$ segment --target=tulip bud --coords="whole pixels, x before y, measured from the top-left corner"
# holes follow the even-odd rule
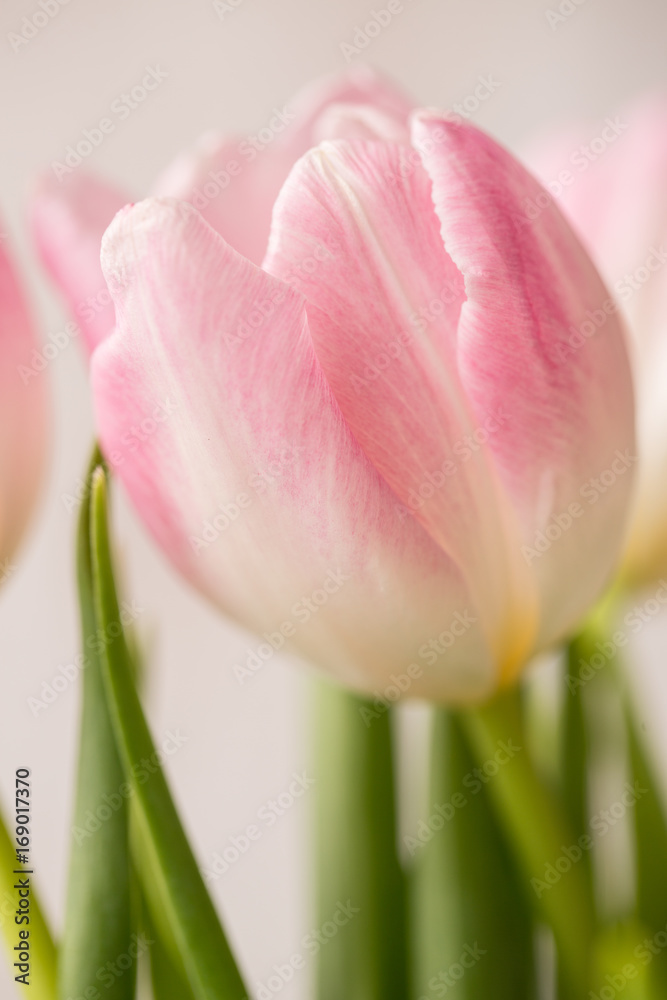
[[[14,571],[13,557],[33,508],[44,469],[47,440],[47,387],[42,365],[35,365],[34,357],[39,352],[25,301],[6,249],[6,233],[0,234],[0,582]]]

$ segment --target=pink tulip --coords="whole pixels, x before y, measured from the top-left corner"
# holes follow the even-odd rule
[[[158,543],[181,573],[228,614],[261,635],[235,669],[242,681],[285,645],[359,689],[390,698],[400,692],[457,702],[480,699],[513,680],[532,654],[567,633],[595,600],[615,564],[633,475],[633,397],[622,329],[612,315],[605,334],[564,360],[561,351],[569,336],[609,294],[558,210],[550,205],[535,226],[517,225],[520,202],[541,189],[510,155],[480,131],[427,112],[400,115],[378,92],[370,104],[323,109],[320,115],[339,137],[313,147],[285,173],[287,155],[277,157],[275,178],[267,164],[239,177],[239,188],[202,215],[183,200],[156,197],[120,211],[105,236],[101,261],[115,307],[116,327],[93,352],[91,376],[103,449]],[[267,250],[258,266],[268,228],[268,192],[275,196]]]
[[[5,246],[6,235],[2,233],[0,240],[0,583],[14,571],[13,557],[33,509],[44,469],[47,440],[47,392],[44,374],[35,367],[35,357],[38,347],[24,298]]]
[[[599,124],[568,129],[535,143],[528,154],[529,161],[571,222],[616,295],[632,336],[631,352],[637,389],[639,472],[624,560],[624,571],[629,581],[638,583],[660,577],[667,572],[667,230],[667,96],[643,98]],[[595,336],[607,338],[607,326],[596,322]]]

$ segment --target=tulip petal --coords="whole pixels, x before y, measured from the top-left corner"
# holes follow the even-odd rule
[[[652,248],[661,246],[667,221],[667,191],[664,180],[667,170],[667,100],[662,96],[650,96],[622,109],[619,115],[609,117],[601,124],[567,129],[525,150],[525,159],[559,205],[611,286],[618,282],[618,289],[632,325],[640,330],[653,312],[651,297],[664,292],[664,282],[650,282],[640,289],[626,279],[642,264]],[[566,171],[567,183],[558,180]]]
[[[552,640],[574,625],[600,592],[618,556],[636,459],[634,448],[634,402],[625,338],[615,305],[593,265],[552,200],[530,223],[521,212],[526,198],[534,200],[542,193],[538,184],[512,156],[481,131],[424,113],[414,116],[413,139],[433,182],[433,196],[445,246],[465,278],[466,297],[458,329],[459,371],[478,422],[502,403],[509,417],[489,443],[501,479],[519,516],[525,544],[535,553],[526,555],[540,585],[543,613],[541,643]],[[535,546],[542,533],[545,551]]]
[[[12,570],[8,563],[16,548],[33,508],[44,469],[47,440],[47,416],[48,394],[44,372],[34,367],[38,345],[24,298],[4,244],[5,236],[3,232],[0,241],[0,581]]]
[[[298,651],[354,685],[368,691],[415,662],[418,675],[409,684],[410,693],[463,700],[481,696],[495,684],[495,665],[482,631],[475,605],[457,568],[398,501],[366,457],[342,417],[313,350],[303,299],[281,282],[256,268],[227,245],[188,204],[152,199],[120,212],[105,237],[102,263],[116,307],[117,330],[93,355],[92,376],[101,440],[107,456],[159,544],[184,575],[232,617],[265,635],[255,659],[269,658],[287,634]]]
[[[266,268],[305,294],[315,347],[342,410],[367,454],[405,503],[416,500],[449,458],[457,467],[446,487],[425,499],[415,516],[469,574],[469,583],[495,632],[504,615],[510,632],[501,636],[508,677],[536,636],[529,633],[537,594],[541,605],[538,644],[551,641],[574,623],[601,589],[616,556],[632,475],[626,462],[615,490],[604,488],[593,511],[582,492],[590,477],[605,472],[633,444],[632,394],[624,342],[617,318],[603,313],[604,336],[595,337],[579,350],[558,351],[593,310],[599,310],[609,295],[558,211],[545,212],[537,227],[517,227],[518,201],[540,188],[510,156],[476,130],[423,114],[415,122],[415,149],[370,142],[324,144],[296,165],[277,202]],[[562,513],[570,522],[556,546],[547,538],[547,554],[530,555],[537,535]],[[317,243],[329,248],[335,263],[309,275],[298,262]],[[567,507],[577,501],[584,516],[573,518]]]
[[[457,372],[457,328],[465,297],[462,277],[444,249],[431,195],[431,183],[415,150],[391,143],[353,141],[323,144],[296,164],[277,201],[266,268],[298,289],[307,299],[310,328],[318,357],[342,411],[365,452],[401,500],[463,571],[482,614],[495,654],[506,676],[524,660],[535,636],[534,603],[529,572],[520,555],[517,532],[482,443],[504,419],[502,400],[496,400],[495,418],[485,415],[486,426],[476,424]]]
[[[667,216],[667,100],[661,94],[641,98],[600,124],[567,129],[527,148],[525,158],[557,201],[619,299],[630,333],[638,400],[637,431],[640,463],[624,565],[625,574],[635,582],[659,578],[667,565],[667,520],[664,516],[664,498],[667,487],[667,394],[664,389],[667,378],[667,339],[664,332],[667,313],[667,281],[665,277]]]
[[[114,323],[114,310],[101,270],[99,260],[102,235],[119,209],[132,200],[106,182],[81,170],[76,170],[60,182],[50,175],[43,177],[32,201],[31,221],[34,238],[43,263],[64,295],[71,311],[80,327],[89,354],[110,333]]]
[[[253,135],[226,138],[210,133],[203,137],[193,152],[182,155],[157,179],[154,195],[172,197],[192,203],[215,230],[247,259],[260,265],[268,242],[272,209],[279,191],[294,163],[332,130],[335,135],[355,135],[362,129],[383,137],[408,137],[407,119],[414,105],[397,90],[367,67],[355,67],[349,71],[326,78],[305,89],[287,107],[274,109],[265,127]]]

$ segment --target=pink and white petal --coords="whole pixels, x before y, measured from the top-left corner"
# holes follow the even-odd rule
[[[292,160],[273,145],[258,148],[251,139],[238,136],[229,138],[208,131],[198,142],[193,150],[182,154],[154,183],[152,193],[157,197],[172,197],[192,204],[207,222],[215,230],[247,260],[260,264],[265,251],[273,205],[285,172],[289,170]]]
[[[293,102],[302,130],[310,136],[317,133],[319,117],[331,106],[337,104],[353,104],[371,106],[391,117],[398,123],[406,123],[415,106],[414,101],[392,82],[377,71],[364,64],[358,64],[344,71],[330,74],[308,84],[297,94]]]
[[[432,200],[431,183],[416,150],[391,143],[353,141],[322,144],[296,164],[277,201],[265,267],[305,295],[314,347],[344,416],[367,455],[402,502],[465,573],[502,671],[508,676],[523,663],[534,639],[536,610],[529,571],[518,550],[518,535],[480,438],[489,432],[476,424],[457,371],[457,330],[465,296],[462,276],[444,249]]]
[[[353,139],[382,140],[392,142],[409,142],[410,134],[407,118],[399,118],[371,104],[347,103],[335,103],[326,108],[313,127],[312,146],[319,145],[322,141],[341,139]]]
[[[637,418],[639,466],[630,526],[627,539],[623,570],[628,582],[637,586],[658,579],[667,572],[667,519],[665,511],[665,498],[667,494],[667,445],[666,441],[667,417],[667,337],[663,328],[663,343],[656,343],[652,351],[652,366],[647,366],[638,385],[638,413]]]
[[[413,141],[433,182],[433,195],[444,244],[464,278],[466,298],[458,325],[458,368],[478,423],[501,406],[507,418],[489,441],[499,475],[518,515],[529,561],[539,583],[543,607],[541,642],[551,641],[573,626],[598,595],[618,558],[633,477],[634,455],[633,395],[625,339],[615,304],[593,265],[553,200],[530,222],[522,211],[526,201],[535,202],[542,190],[520,163],[488,136],[469,125],[457,125],[434,114],[420,113],[413,120]],[[540,533],[548,532],[547,541],[538,543]],[[571,505],[581,512],[572,517]]]
[[[414,105],[395,88],[365,66],[355,68],[317,81],[306,88],[286,107],[273,109],[264,127],[245,136],[223,137],[210,132],[203,136],[193,151],[181,155],[158,179],[153,189],[154,195],[172,197],[190,202],[219,234],[247,259],[260,264],[266,251],[274,202],[294,163],[323,137],[330,126],[338,132],[347,126],[350,134],[358,134],[359,128],[376,128],[382,138],[393,132],[408,138],[408,117]],[[332,108],[340,109],[332,120]]]
[[[339,411],[312,347],[303,299],[281,282],[256,268],[232,249],[186,204],[152,199],[121,212],[105,237],[102,262],[116,306],[116,332],[93,354],[92,375],[99,430],[104,450],[158,544],[185,577],[237,620],[266,637],[289,633],[292,646],[332,673],[367,692],[385,687],[392,673],[405,672],[411,661],[423,667],[410,692],[449,701],[483,697],[498,680],[472,599],[456,567],[412,517],[405,515],[393,494],[364,455]],[[456,638],[439,636],[453,624]],[[433,653],[428,642],[441,642]]]
[[[45,373],[34,368],[36,354],[39,348],[23,294],[16,273],[7,253],[4,241],[0,241],[0,582],[8,573],[7,562],[13,555],[32,513],[44,470],[49,435],[47,427],[48,391]]]
[[[526,160],[540,179],[559,195],[558,202],[619,298],[631,335],[638,410],[639,473],[625,557],[625,572],[636,582],[659,577],[667,566],[667,520],[664,515],[664,498],[667,487],[667,395],[664,390],[667,373],[667,267],[667,183],[667,101],[664,95],[650,95],[633,102],[605,121],[569,128],[532,143],[525,151]],[[571,179],[560,191],[556,185],[567,170]]]
[[[132,199],[101,179],[77,169],[60,181],[50,174],[42,178],[32,200],[31,209],[31,224],[34,238],[42,261],[62,293],[81,329],[86,347],[89,353],[110,334],[114,323],[114,311],[99,262],[102,235],[118,210]]]
[[[623,279],[643,264],[652,247],[661,245],[667,230],[667,101],[664,95],[651,94],[622,108],[620,114],[608,117],[604,121],[562,130],[526,147],[525,161],[544,185],[549,185],[559,205],[586,247],[609,285],[618,288],[631,326],[642,340],[649,342],[654,331],[644,320],[653,312],[649,299],[657,286],[665,287],[663,282],[652,282],[639,290]],[[559,183],[559,176],[568,173],[567,184]]]

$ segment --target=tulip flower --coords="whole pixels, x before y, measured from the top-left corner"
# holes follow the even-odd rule
[[[651,96],[631,105],[599,127],[578,126],[535,142],[527,154],[529,161],[580,236],[618,300],[631,334],[631,352],[637,389],[639,472],[624,560],[624,572],[629,582],[639,583],[659,578],[667,571],[667,517],[664,510],[667,493],[667,317],[667,138],[667,99]],[[599,336],[606,336],[606,326],[600,325]]]
[[[0,240],[0,582],[14,570],[12,559],[23,534],[35,503],[45,463],[47,436],[47,392],[44,376],[33,367],[37,344],[24,297],[5,245],[5,233]]]
[[[521,203],[542,189],[511,155],[477,129],[431,112],[401,112],[379,103],[332,108],[321,114],[337,136],[314,145],[285,172],[287,154],[245,171],[216,206],[193,207],[194,198],[157,197],[122,209],[104,236],[101,262],[115,310],[115,328],[94,349],[90,369],[101,444],[144,522],[176,568],[226,613],[259,635],[234,668],[241,680],[261,669],[279,648],[289,648],[360,691],[406,693],[457,703],[479,701],[514,680],[533,653],[565,635],[589,608],[612,572],[621,540],[634,469],[633,397],[623,330],[612,314],[604,336],[563,357],[568,338],[610,295],[558,209],[550,204],[534,226],[517,224]],[[198,166],[198,185],[211,167]]]

